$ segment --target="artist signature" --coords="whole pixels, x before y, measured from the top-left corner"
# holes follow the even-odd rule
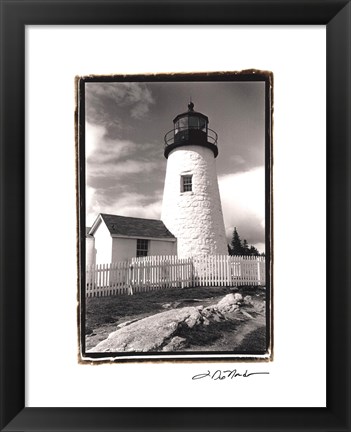
[[[216,370],[216,371],[212,373],[212,372],[208,370],[207,373],[198,374],[193,376],[191,380],[196,380],[205,378],[209,378],[213,380],[221,380],[237,378],[238,377],[247,378],[254,375],[262,375],[269,374],[269,372],[248,372],[248,370],[247,370],[243,373],[238,372],[237,368],[232,370]]]

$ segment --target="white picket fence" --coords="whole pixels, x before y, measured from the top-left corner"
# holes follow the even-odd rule
[[[122,294],[130,294],[160,289],[181,288],[196,286],[218,286],[265,285],[265,257],[215,255],[208,256],[180,259],[175,256],[157,256],[138,258],[116,263],[96,265],[87,268],[86,277],[86,297],[93,297],[108,296]]]
[[[216,255],[200,257],[196,257],[192,259],[194,270],[194,286],[230,286],[253,285],[265,285],[265,257]]]

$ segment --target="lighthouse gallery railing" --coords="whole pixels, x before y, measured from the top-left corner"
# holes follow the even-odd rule
[[[218,136],[216,132],[209,128],[207,128],[207,132],[195,127],[194,128],[188,127],[182,127],[175,129],[173,129],[166,133],[164,138],[165,146],[172,145],[177,142],[177,138],[182,137],[186,137],[193,133],[198,133],[206,138],[207,138],[207,142],[216,146],[217,146]]]

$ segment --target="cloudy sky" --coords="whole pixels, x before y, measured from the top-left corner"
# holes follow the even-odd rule
[[[209,127],[217,132],[219,153],[216,159],[217,171],[227,237],[229,243],[235,225],[241,238],[256,246],[260,251],[264,252],[264,217],[265,209],[264,176],[264,82],[158,82],[132,83],[87,82],[86,87],[86,222],[89,227],[100,212],[129,216],[160,219],[163,190],[167,162],[163,154],[164,135],[173,128],[173,120],[176,115],[187,110],[190,96],[196,109],[209,117]]]

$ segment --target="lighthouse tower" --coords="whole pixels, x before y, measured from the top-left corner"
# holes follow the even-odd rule
[[[217,178],[215,159],[218,155],[217,133],[208,128],[208,117],[201,113],[194,111],[194,104],[190,101],[187,112],[177,115],[173,121],[174,125],[173,129],[165,135],[165,144],[164,155],[167,160],[167,166],[164,189],[161,219],[167,227],[177,239],[177,251],[180,258],[212,254],[228,254],[222,210]]]

